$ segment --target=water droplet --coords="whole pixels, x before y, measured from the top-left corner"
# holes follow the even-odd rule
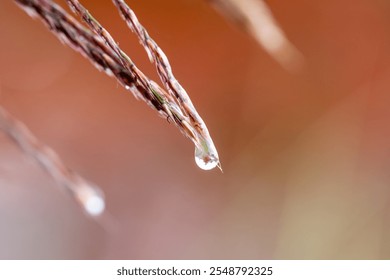
[[[204,170],[210,170],[218,166],[219,164],[219,160],[217,155],[212,154],[205,152],[205,150],[196,146],[195,149],[195,161],[199,168],[203,169]]]
[[[105,203],[104,198],[99,189],[94,188],[88,185],[82,185],[75,191],[75,195],[77,199],[87,213],[92,216],[98,216],[102,214],[105,209]]]
[[[105,203],[101,196],[92,196],[87,200],[85,205],[85,209],[90,215],[95,216],[102,214],[105,208]]]

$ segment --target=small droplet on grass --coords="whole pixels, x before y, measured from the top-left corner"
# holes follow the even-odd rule
[[[195,161],[198,167],[204,170],[210,170],[218,166],[219,166],[219,161],[218,157],[213,154],[209,153],[208,153],[203,149],[196,146],[195,149]]]
[[[75,195],[77,199],[81,205],[87,213],[88,214],[92,216],[98,216],[102,214],[104,212],[105,208],[105,203],[104,198],[102,194],[99,190],[87,185],[82,185],[76,190],[75,191]]]

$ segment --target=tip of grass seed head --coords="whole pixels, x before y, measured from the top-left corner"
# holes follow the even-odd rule
[[[220,162],[218,162],[217,166],[221,172],[222,173],[224,173]]]

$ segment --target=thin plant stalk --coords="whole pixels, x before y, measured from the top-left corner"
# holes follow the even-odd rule
[[[289,71],[295,72],[301,69],[304,61],[303,56],[289,40],[283,30],[277,22],[270,9],[264,0],[206,0],[209,2],[223,15],[228,18],[238,26],[247,32],[282,66]]]
[[[86,180],[66,166],[57,154],[50,148],[38,140],[28,129],[24,124],[12,116],[0,105],[0,129],[30,158],[39,164],[55,181],[58,185],[63,187],[75,200],[84,210],[89,216],[98,216],[102,214],[105,208],[104,196],[101,190],[95,185]]]

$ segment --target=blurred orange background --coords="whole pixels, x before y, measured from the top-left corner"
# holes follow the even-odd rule
[[[0,133],[0,258],[13,259],[333,259],[390,259],[390,2],[386,0],[324,1],[266,1],[288,37],[306,58],[303,71],[294,74],[284,70],[248,35],[227,21],[203,0],[127,1],[151,35],[168,56],[176,76],[188,92],[208,127],[219,152],[224,172],[200,170],[194,163],[192,143],[181,135],[178,130],[123,88],[113,79],[98,71],[82,56],[60,42],[39,20],[33,20],[12,1],[0,2],[1,23],[0,100],[2,106],[27,125],[40,140],[52,147],[71,168],[105,190],[108,218],[104,223],[88,218],[75,203],[42,169],[29,159],[4,134]],[[81,1],[111,33],[141,70],[156,80],[157,76],[138,40],[127,28],[110,1]]]

